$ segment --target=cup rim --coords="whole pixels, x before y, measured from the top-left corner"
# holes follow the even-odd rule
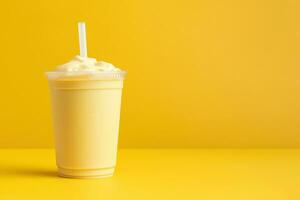
[[[60,71],[46,71],[45,73],[49,80],[50,79],[54,79],[66,77],[74,77],[82,75],[87,75],[89,76],[88,80],[93,80],[110,78],[117,79],[123,79],[127,73],[128,72],[123,70],[121,71],[115,71],[111,72],[103,71],[74,71],[70,72]]]

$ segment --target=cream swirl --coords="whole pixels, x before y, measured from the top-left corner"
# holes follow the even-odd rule
[[[70,72],[91,72],[95,71],[110,72],[116,72],[121,71],[120,69],[109,63],[102,61],[98,61],[94,58],[87,58],[77,55],[77,56],[67,63],[66,63],[57,67],[59,71]]]

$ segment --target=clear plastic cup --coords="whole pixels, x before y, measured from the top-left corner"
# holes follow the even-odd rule
[[[55,71],[46,73],[48,77],[52,100],[52,106],[55,135],[56,159],[59,175],[64,177],[77,178],[98,178],[112,176],[116,165],[119,125],[123,80],[126,72],[122,71],[114,72],[62,72]]]

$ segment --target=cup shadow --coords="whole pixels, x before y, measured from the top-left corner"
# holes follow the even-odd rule
[[[16,171],[19,175],[27,176],[44,177],[58,177],[58,174],[56,170],[42,169],[18,169],[20,170]]]
[[[29,177],[34,178],[32,177],[39,178],[46,178],[44,177],[51,178],[57,178],[59,177],[57,172],[56,169],[45,169],[29,168],[25,168],[9,167],[11,168],[6,168],[4,171],[4,176],[7,177],[12,177],[16,176],[21,177]]]

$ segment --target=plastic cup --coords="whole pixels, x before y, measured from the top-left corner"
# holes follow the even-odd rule
[[[88,73],[76,72],[60,72],[47,72],[52,100],[52,106],[55,135],[56,161],[59,175],[64,177],[77,178],[95,178],[108,177],[113,175],[116,164],[121,100],[123,84],[123,79],[126,72],[92,72]]]

